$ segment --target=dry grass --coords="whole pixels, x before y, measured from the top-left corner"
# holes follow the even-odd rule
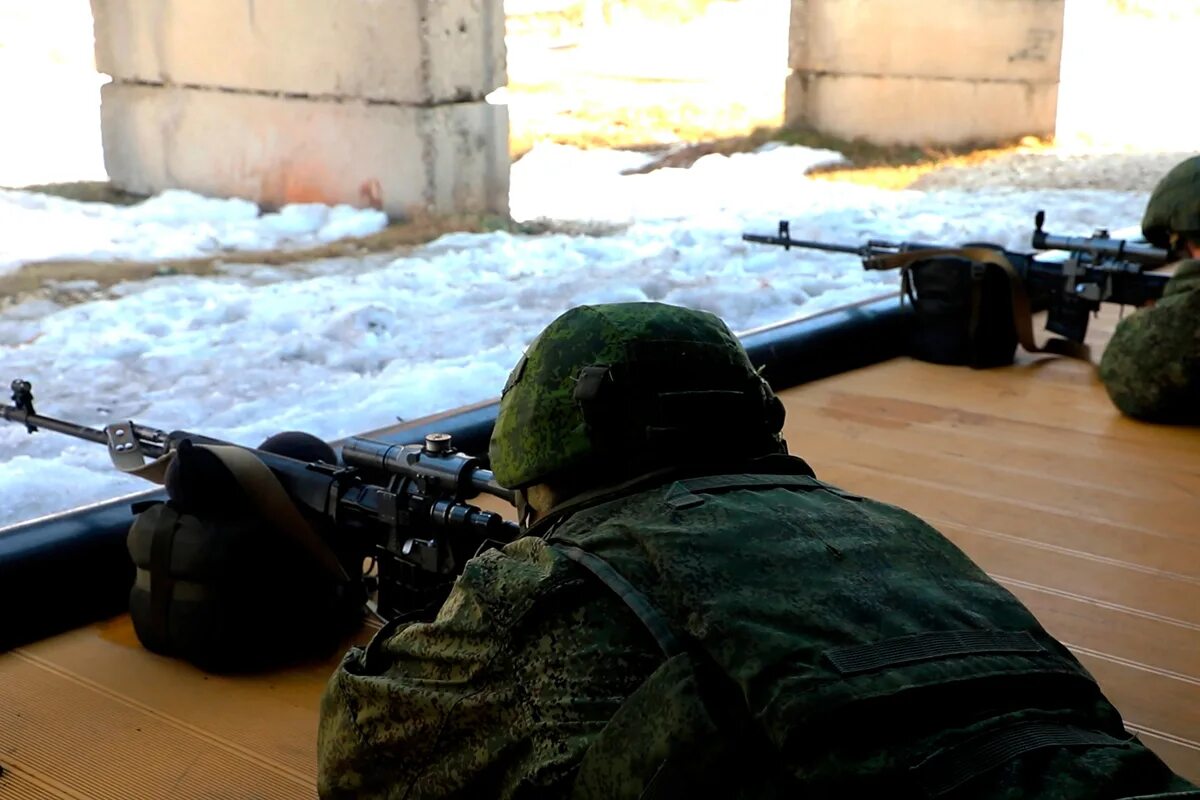
[[[713,154],[729,155],[754,150],[771,141],[777,141],[840,152],[847,158],[848,164],[816,168],[809,174],[818,180],[845,181],[888,189],[904,189],[912,185],[920,176],[944,167],[974,164],[1013,152],[1046,149],[1052,146],[1051,142],[1028,137],[1013,141],[970,145],[951,148],[872,144],[863,140],[846,140],[812,131],[759,128],[749,134],[688,144],[672,151],[636,172],[649,172],[663,167],[686,168],[702,157]]]
[[[810,174],[818,180],[843,181],[885,189],[900,190],[911,187],[921,176],[944,168],[977,164],[1011,153],[1047,150],[1053,147],[1052,140],[1023,136],[1020,140],[963,146],[954,148],[917,148],[890,158],[886,150],[876,159],[862,163],[851,158],[851,165],[842,167],[832,166],[816,169]]]

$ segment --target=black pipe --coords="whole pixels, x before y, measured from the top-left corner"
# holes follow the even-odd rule
[[[132,520],[132,503],[165,500],[165,490],[155,489],[0,528],[0,650],[126,612],[134,572],[124,541]],[[764,368],[763,376],[778,390],[903,355],[912,310],[894,295],[745,333],[742,340],[755,364]],[[430,432],[450,433],[458,449],[472,454],[485,453],[499,403],[492,402],[422,423],[404,424],[363,436],[396,444],[418,443]]]

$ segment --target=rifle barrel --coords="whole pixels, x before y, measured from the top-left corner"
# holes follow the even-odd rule
[[[859,246],[834,244],[814,241],[792,239],[788,237],[773,236],[747,233],[742,235],[742,239],[746,241],[782,246],[786,249],[793,247],[859,255],[863,255],[863,248]]]
[[[104,431],[49,417],[29,413],[23,409],[8,405],[0,405],[0,414],[4,419],[34,428],[43,428],[77,438],[100,444],[108,444],[108,438]]]

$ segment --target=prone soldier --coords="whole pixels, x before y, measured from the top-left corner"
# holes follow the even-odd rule
[[[580,306],[561,315],[534,340],[505,385],[489,451],[495,480],[515,491],[523,537],[471,559],[433,621],[396,621],[345,656],[323,693],[318,743],[320,795],[324,798],[748,798],[805,797],[1076,798],[1200,797],[1200,790],[1177,776],[1131,733],[1090,674],[1021,604],[935,529],[899,508],[827,485],[781,439],[784,408],[726,325],[712,314],[656,303]]]
[[[1170,423],[1200,423],[1200,155],[1184,161],[1172,168],[1152,191],[1142,222],[1143,233],[1151,244],[1168,249],[1180,259],[1160,301],[1120,321],[1100,361],[1099,375],[1114,405],[1125,415],[1143,420]]]

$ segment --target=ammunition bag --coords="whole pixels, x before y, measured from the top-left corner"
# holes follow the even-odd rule
[[[864,262],[869,269],[901,268],[902,294],[913,302],[916,320],[910,336],[909,349],[911,357],[930,362],[983,368],[1013,364],[1017,342],[1029,353],[1051,353],[1086,360],[1091,359],[1088,345],[1063,338],[1051,338],[1039,345],[1032,330],[1032,303],[1023,280],[1009,259],[1001,250],[988,245],[969,245],[962,248],[909,251],[873,257]]]
[[[314,562],[305,549],[254,514],[230,516],[217,512],[202,518],[181,512],[172,501],[141,505],[127,538],[128,550],[137,570],[130,593],[129,608],[136,634],[145,648],[162,655],[181,658],[209,671],[225,672],[272,668],[301,658],[326,654],[361,620],[362,597],[354,583],[339,580]]]
[[[935,363],[983,368],[1013,364],[1018,339],[1008,275],[1000,266],[947,256],[912,263],[904,272],[904,288],[915,309],[915,323],[910,336],[910,354],[916,359]]]

